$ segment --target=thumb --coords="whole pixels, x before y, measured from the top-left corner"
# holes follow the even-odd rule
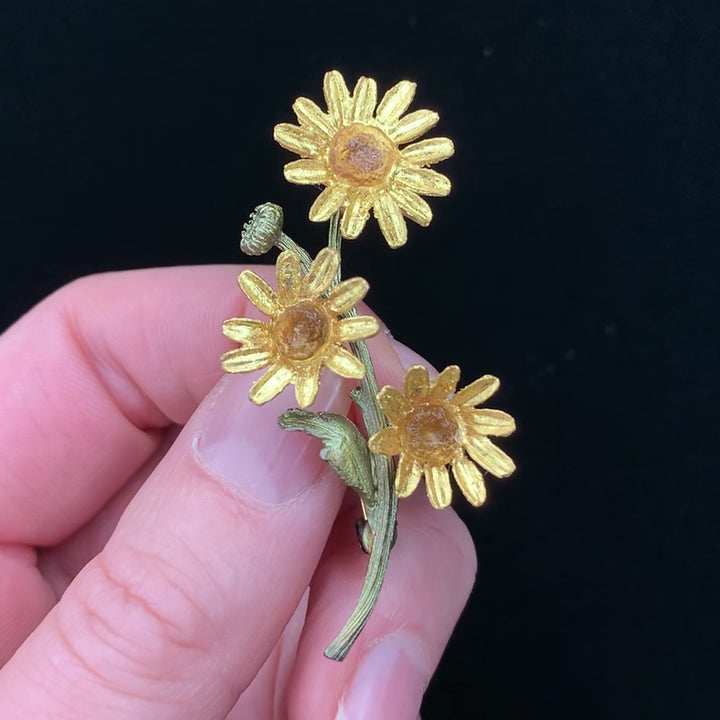
[[[318,456],[317,442],[302,433],[285,433],[277,427],[277,416],[294,402],[288,390],[260,409],[247,400],[249,377],[226,376],[198,409],[169,452],[128,507],[104,550],[83,569],[53,610],[0,672],[0,716],[4,718],[124,718],[147,719],[224,718],[271,652],[310,581],[342,499],[344,488]],[[328,373],[317,400],[317,406],[344,413],[349,405],[347,383]]]

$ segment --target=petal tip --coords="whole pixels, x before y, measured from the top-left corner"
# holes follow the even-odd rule
[[[503,470],[501,474],[497,476],[501,478],[506,478],[512,475],[516,470],[516,466],[515,462],[510,458],[506,466]]]
[[[324,75],[324,82],[332,78],[338,78],[344,81],[344,77],[340,71],[336,69],[328,70]]]

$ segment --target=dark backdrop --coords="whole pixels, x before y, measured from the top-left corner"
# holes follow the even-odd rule
[[[396,335],[437,364],[460,363],[466,381],[491,371],[505,380],[499,404],[516,414],[520,430],[505,443],[521,468],[510,481],[491,483],[489,505],[477,511],[458,506],[473,532],[480,558],[477,588],[424,703],[424,718],[712,718],[719,710],[718,604],[717,363],[719,196],[720,7],[715,3],[631,0],[435,2],[354,3],[87,1],[5,3],[0,14],[1,206],[0,325],[6,326],[45,294],[82,273],[143,266],[242,261],[237,246],[240,226],[253,205],[271,199],[286,207],[286,226],[316,251],[325,226],[309,226],[305,213],[317,191],[285,184],[280,166],[293,157],[272,142],[272,124],[293,119],[289,105],[300,93],[321,100],[321,75],[329,68],[375,76],[383,90],[404,77],[420,82],[416,104],[441,111],[440,133],[454,137],[457,155],[439,168],[454,179],[451,198],[434,201],[435,220],[428,231],[412,226],[406,248],[388,251],[374,224],[347,251],[347,268],[371,279],[371,302]]]

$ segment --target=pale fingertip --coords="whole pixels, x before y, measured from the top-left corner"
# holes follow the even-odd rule
[[[416,720],[423,696],[431,675],[427,653],[419,639],[407,633],[399,632],[383,638],[369,649],[360,662],[340,703],[336,720],[382,720],[386,718],[397,720]]]

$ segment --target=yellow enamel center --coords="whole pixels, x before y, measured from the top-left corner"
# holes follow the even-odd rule
[[[340,129],[334,137],[330,145],[328,160],[330,167],[337,176],[355,184],[372,185],[383,181],[392,168],[396,157],[396,147],[380,129],[359,123],[354,123]]]
[[[329,318],[322,308],[312,301],[304,301],[289,307],[277,318],[274,324],[273,333],[276,345],[280,353],[288,359],[300,361],[310,359],[326,346],[330,332],[330,322]]]
[[[436,465],[450,463],[457,449],[457,442],[458,424],[449,410],[442,406],[429,403],[425,403],[410,411],[405,422],[404,433],[407,447],[411,454],[420,462]]]

